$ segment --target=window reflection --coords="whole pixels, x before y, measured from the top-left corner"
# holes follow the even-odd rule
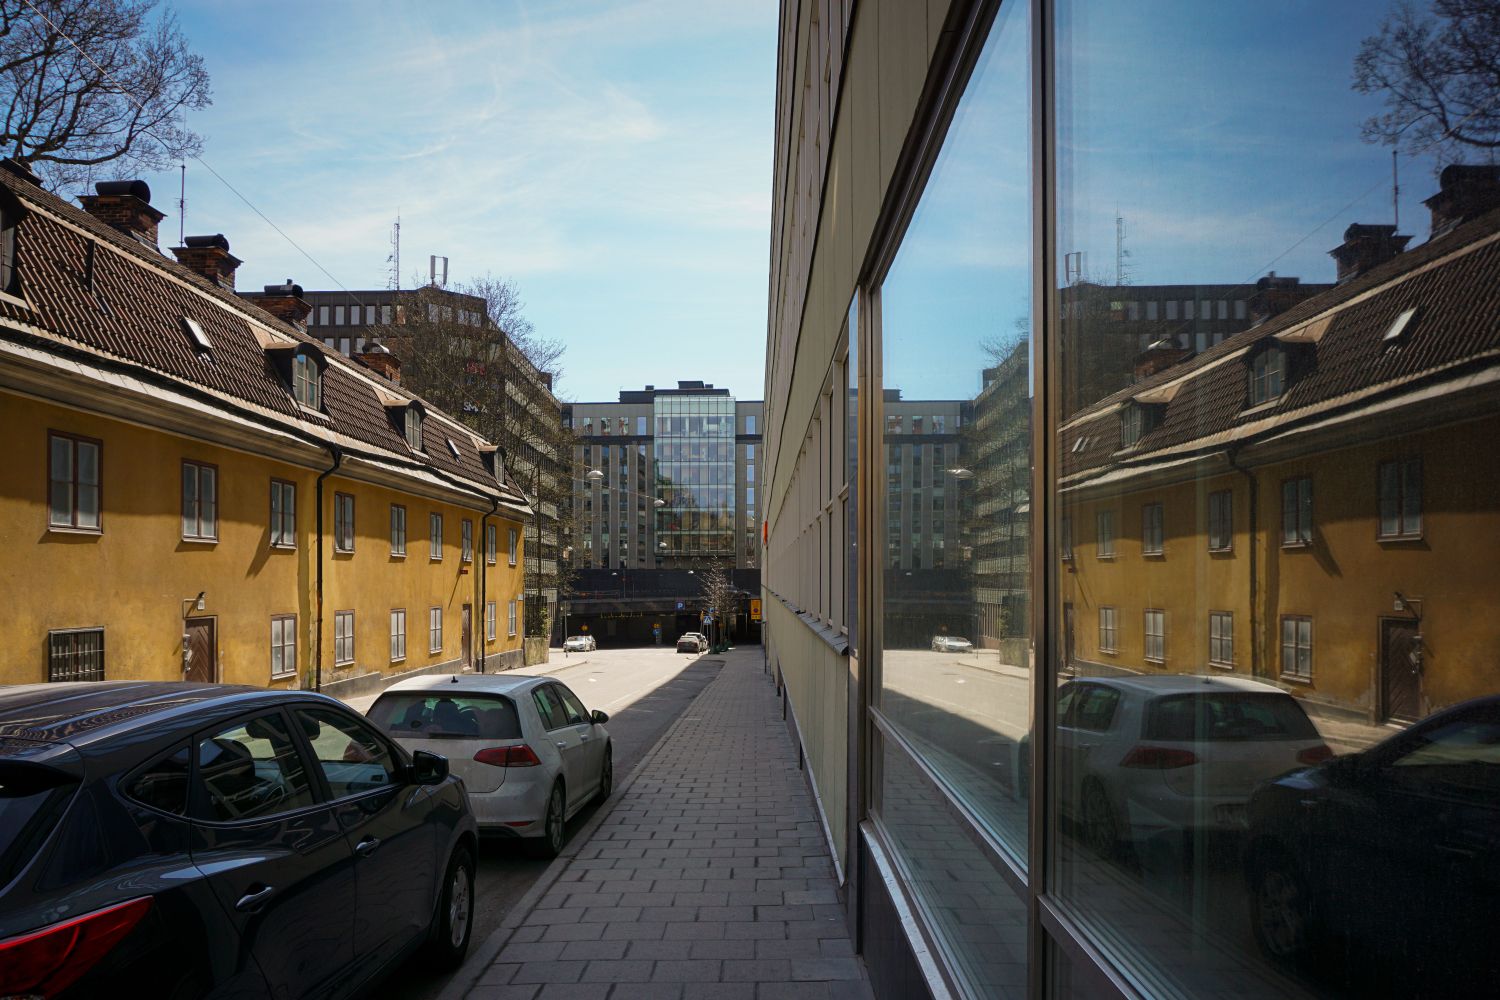
[[[1500,3],[1165,4],[1141,11],[1092,0],[1058,3],[1059,486],[1061,634],[1053,773],[1059,837],[1052,886],[1123,969],[1153,996],[1471,996],[1492,992],[1497,960],[1485,938],[1500,881],[1500,666],[1494,566],[1500,554],[1500,464],[1492,458],[1500,421],[1500,297],[1500,171],[1488,154],[1381,82],[1401,77],[1400,37],[1435,50],[1453,42],[1457,10],[1470,28],[1500,19]],[[1463,103],[1468,126],[1493,134],[1498,38],[1485,50],[1489,75],[1444,62],[1434,101]],[[1140,73],[1162,50],[1178,53],[1170,75]],[[1398,144],[1399,193],[1392,189],[1392,153],[1369,138]]]

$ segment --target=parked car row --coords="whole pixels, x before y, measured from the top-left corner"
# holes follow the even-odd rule
[[[1059,801],[1090,849],[1112,859],[1157,839],[1231,835],[1240,838],[1252,929],[1263,952],[1285,966],[1313,965],[1321,950],[1338,944],[1385,957],[1398,981],[1441,982],[1448,995],[1479,995],[1497,970],[1489,914],[1500,893],[1500,696],[1478,699],[1441,711],[1362,752],[1335,757],[1295,697],[1270,684],[1224,676],[1085,677],[1065,683],[1058,692],[1057,761],[1063,783]]]
[[[708,650],[709,644],[707,637],[699,633],[689,632],[684,634],[678,639],[676,647],[677,652],[701,653]]]
[[[152,983],[152,996],[343,997],[360,992],[417,952],[436,967],[456,967],[467,953],[472,929],[475,866],[480,828],[519,837],[544,856],[562,848],[565,821],[588,801],[609,796],[614,776],[605,714],[588,712],[570,690],[550,677],[426,677],[394,686],[374,702],[368,720],[324,694],[202,684],[113,682],[24,685],[0,690],[0,996],[89,997],[116,994],[120,983]]]

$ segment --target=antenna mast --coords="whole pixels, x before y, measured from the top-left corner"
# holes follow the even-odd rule
[[[1129,259],[1132,253],[1125,247],[1126,231],[1126,222],[1117,210],[1115,222],[1116,226],[1116,286],[1122,286],[1128,284],[1130,279],[1130,270]]]
[[[390,236],[391,251],[387,259],[390,269],[388,281],[388,287],[393,290],[400,290],[400,231],[401,225],[399,211]]]
[[[1398,151],[1392,148],[1392,170],[1393,190],[1392,194],[1393,204],[1393,220],[1397,231],[1399,231],[1399,185],[1397,161],[1398,155]]]
[[[180,194],[178,207],[179,209],[179,247],[185,244],[185,161],[180,164]]]

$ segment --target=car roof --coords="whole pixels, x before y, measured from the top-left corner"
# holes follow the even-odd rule
[[[555,679],[548,676],[508,673],[494,674],[429,674],[403,680],[387,687],[381,694],[418,692],[435,693],[465,693],[511,694],[524,691],[538,685]]]
[[[1228,676],[1175,674],[1171,675],[1131,675],[1075,677],[1074,682],[1097,684],[1128,690],[1151,696],[1168,694],[1218,692],[1231,692],[1292,695],[1273,685],[1244,678]]]
[[[334,701],[326,696],[310,692],[264,689],[245,686],[183,682],[156,682],[102,681],[29,684],[0,688],[0,737],[67,743],[81,748],[124,732],[151,726],[195,728],[218,709],[226,714],[262,703],[278,704],[290,699]]]

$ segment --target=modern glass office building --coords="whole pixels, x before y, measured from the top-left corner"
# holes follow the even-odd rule
[[[664,505],[656,510],[657,536],[663,557],[674,560],[695,557],[734,559],[737,482],[735,455],[735,399],[727,394],[657,394],[653,404],[655,429],[655,490]]]
[[[1500,140],[1500,5],[1487,1],[1118,4],[1101,0],[792,0],[781,5],[762,499],[769,531],[762,572],[767,662],[781,689],[843,886],[845,912],[879,997],[1485,997],[1500,979],[1492,913],[1500,892],[1500,458],[1500,181],[1491,146]]]

